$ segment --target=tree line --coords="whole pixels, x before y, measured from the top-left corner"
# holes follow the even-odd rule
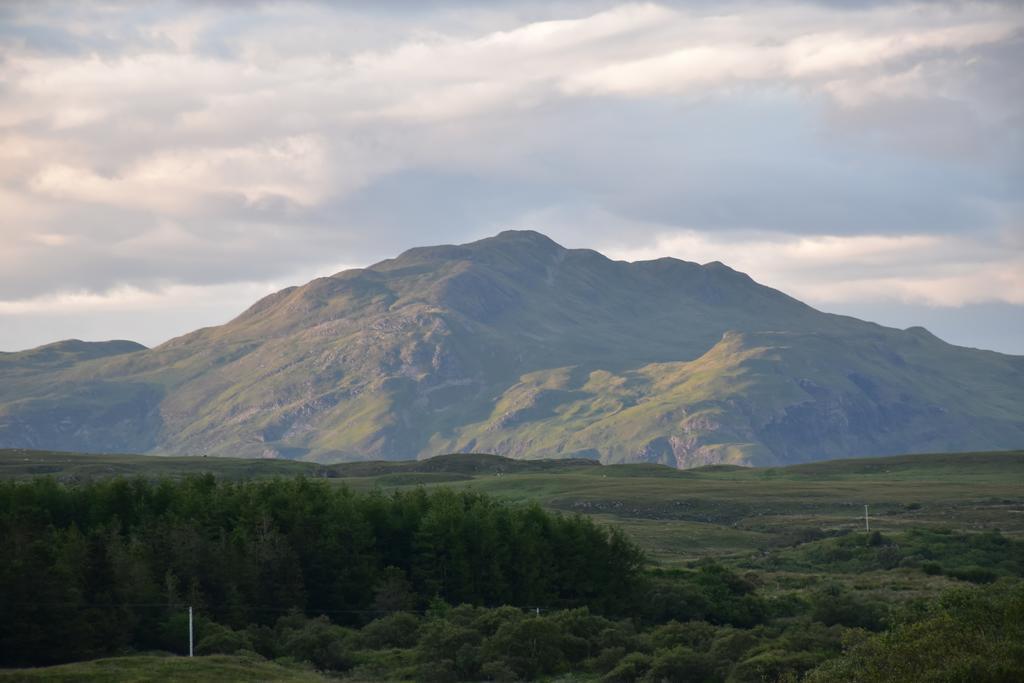
[[[965,537],[932,529],[900,535],[899,557],[889,557],[895,544],[885,537],[821,538],[785,551],[775,563],[809,572],[793,590],[767,589],[763,574],[703,559],[674,569],[645,566],[643,554],[620,533],[582,517],[551,514],[536,506],[507,504],[473,492],[443,489],[360,493],[320,480],[303,479],[234,483],[203,476],[177,481],[118,479],[68,486],[46,479],[0,485],[0,667],[38,665],[157,650],[186,654],[189,604],[195,608],[196,654],[231,654],[254,663],[269,658],[288,667],[311,668],[358,680],[477,681],[531,680],[571,673],[592,681],[658,683],[666,681],[896,681],[918,672],[924,680],[1018,681],[1024,669],[1019,542],[993,532]],[[912,598],[899,604],[839,582],[833,569],[902,571],[908,579],[930,575],[933,562],[948,576],[981,562],[999,575],[970,578],[986,585],[953,591],[936,600]]]
[[[0,586],[0,660],[4,665],[49,663],[90,658],[114,652],[181,645],[181,632],[174,627],[185,605],[192,605],[208,619],[232,629],[275,624],[285,613],[328,615],[333,623],[357,626],[395,611],[422,611],[431,603],[534,607],[550,610],[585,606],[599,614],[623,614],[633,602],[644,560],[642,552],[619,531],[597,525],[586,517],[549,514],[535,505],[512,506],[473,492],[447,490],[360,494],[345,487],[308,479],[232,483],[206,475],[177,480],[113,479],[69,487],[48,479],[0,483]]]

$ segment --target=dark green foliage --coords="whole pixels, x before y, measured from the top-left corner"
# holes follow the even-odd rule
[[[691,681],[695,683],[702,683],[722,680],[716,673],[713,659],[707,654],[702,653],[685,646],[677,646],[670,649],[662,651],[653,659],[648,675],[648,679],[656,683],[663,681]]]
[[[1016,581],[984,588],[962,589],[949,592],[925,611],[886,633],[864,639],[855,645],[843,656],[819,667],[807,679],[812,683],[838,681],[854,683],[884,683],[914,680],[922,682],[969,681],[976,683],[1007,683],[1024,679],[1024,584]]]
[[[360,633],[362,644],[372,649],[395,648],[406,648],[414,646],[419,638],[421,621],[417,616],[403,612],[398,612],[375,620],[363,627]]]
[[[960,568],[952,569],[947,572],[947,575],[953,578],[974,583],[990,583],[996,580],[998,576],[996,572],[990,569],[972,565]]]
[[[618,531],[602,528],[587,518],[555,516],[534,505],[513,507],[471,492],[417,490],[389,495],[353,493],[347,489],[305,479],[226,484],[207,475],[174,482],[114,479],[70,488],[45,480],[0,483],[0,535],[6,542],[0,561],[0,664],[40,664],[92,657],[131,648],[159,648],[183,652],[184,610],[190,604],[205,618],[238,630],[253,624],[271,625],[285,611],[331,615],[332,622],[355,625],[397,610],[423,609],[434,596],[447,603],[536,606],[548,609],[586,605],[599,612],[619,613],[631,603],[643,561],[642,553]],[[346,667],[349,654],[329,644],[339,637],[328,622],[311,622],[281,634],[302,657],[329,668]],[[219,632],[204,645],[211,653],[253,648],[245,637]],[[379,646],[407,644],[412,634],[385,633],[380,624],[372,630]],[[389,625],[410,629],[395,618]],[[470,656],[452,652],[451,661]]]
[[[768,608],[763,599],[755,594],[755,587],[730,569],[711,562],[694,571],[678,570],[652,573],[645,600],[646,616],[652,622],[661,623],[671,620],[681,621],[702,620],[713,623],[749,627],[764,622],[768,613]]]
[[[502,625],[494,635],[488,639],[483,650],[484,657],[489,661],[503,660],[506,667],[522,679],[531,680],[543,674],[554,674],[566,668],[567,664],[563,649],[563,630],[552,620],[534,617],[508,622]]]
[[[344,670],[350,668],[353,662],[354,640],[354,632],[332,624],[326,617],[307,620],[297,615],[279,626],[281,649],[289,655],[314,664],[320,670]]]
[[[838,584],[830,584],[815,594],[812,599],[812,618],[829,626],[838,624],[843,626],[861,628],[877,631],[883,628],[887,612],[883,604],[860,598]]]
[[[468,626],[445,619],[431,619],[423,627],[418,647],[418,658],[421,673],[426,672],[429,680],[451,680],[472,679],[476,677],[482,664],[479,647],[482,637],[480,633]]]
[[[845,674],[879,657],[886,665],[913,642],[933,647],[915,625],[928,622],[937,634],[967,642],[946,659],[957,680],[1019,680],[1019,591],[1003,577],[1020,573],[1022,543],[1003,534],[885,529],[873,546],[864,533],[812,535],[801,546],[771,551],[779,566],[807,567],[807,571],[764,573],[756,561],[690,562],[687,569],[652,569],[640,574],[641,555],[625,538],[579,518],[552,516],[535,507],[502,505],[477,493],[415,490],[399,494],[357,493],[327,483],[301,480],[226,485],[202,476],[175,483],[114,480],[69,489],[44,480],[26,484],[0,484],[0,531],[6,554],[0,555],[0,645],[4,663],[53,661],[157,648],[180,654],[186,650],[187,604],[195,605],[198,653],[230,653],[325,670],[352,680],[500,681],[571,678],[618,681],[797,681],[811,669],[841,655],[844,641],[856,663],[828,665]],[[958,593],[974,597],[931,604],[926,596],[950,580],[926,578],[926,572],[991,583]],[[859,680],[851,676],[816,675],[818,680]],[[880,571],[896,562],[899,571]]]
[[[219,654],[233,654],[243,651],[256,651],[251,634],[244,631],[235,631],[229,628],[211,623],[207,628],[207,633],[198,642],[195,649],[196,654],[200,655]]]
[[[954,578],[975,582],[990,582],[1001,576],[1024,576],[1024,541],[1011,539],[997,531],[974,533],[960,533],[944,530],[913,529],[904,533],[883,535],[877,531],[868,536],[856,534],[808,543],[780,553],[757,563],[774,569],[812,570],[818,572],[856,572],[893,569],[899,567],[916,567],[928,575],[947,574]]]
[[[679,645],[705,650],[709,647],[716,634],[716,628],[707,622],[699,621],[693,621],[685,623],[673,621],[666,624],[653,628],[650,633],[649,638],[653,649],[664,649]]]
[[[745,660],[737,665],[731,673],[730,680],[736,683],[761,683],[765,681],[776,681],[797,680],[797,672],[806,671],[819,662],[819,656],[813,653],[782,650],[767,650]]]
[[[651,658],[647,655],[640,653],[634,652],[622,658],[602,679],[603,683],[631,683],[635,681],[640,681],[645,676],[651,665]]]

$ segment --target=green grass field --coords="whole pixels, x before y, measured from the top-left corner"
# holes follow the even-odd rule
[[[1024,451],[917,455],[829,461],[778,468],[713,467],[681,471],[658,465],[598,465],[590,461],[519,461],[479,454],[443,456],[424,461],[362,462],[326,466],[294,461],[63,453],[0,449],[0,478],[51,476],[66,483],[113,476],[174,477],[204,473],[232,479],[304,476],[325,477],[356,489],[400,490],[418,486],[468,488],[515,502],[537,502],[548,509],[581,514],[624,528],[658,562],[671,566],[708,556],[732,557],[789,546],[816,531],[831,533],[863,529],[863,505],[869,505],[872,528],[890,534],[913,528],[946,528],[962,532],[998,529],[1009,535],[1024,535]]]
[[[0,681],[92,682],[97,683],[111,682],[126,683],[215,681],[277,681],[295,683],[330,680],[311,671],[285,667],[258,657],[218,655],[190,658],[183,657],[141,655],[108,658],[56,666],[31,669],[0,670]]]

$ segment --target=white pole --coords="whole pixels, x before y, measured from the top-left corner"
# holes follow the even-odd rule
[[[868,509],[868,505],[864,504],[864,510],[865,528],[866,532],[870,532],[869,523]]]
[[[193,609],[191,604],[188,609],[189,621],[189,657],[193,657]]]

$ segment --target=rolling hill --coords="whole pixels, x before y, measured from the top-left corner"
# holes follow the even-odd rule
[[[583,457],[607,463],[654,462],[683,467],[720,463],[773,465],[861,455],[1019,448],[1024,442],[1024,358],[948,345],[922,328],[895,330],[852,318],[822,313],[717,262],[703,265],[668,258],[634,263],[612,261],[594,251],[564,248],[535,231],[511,231],[466,245],[418,248],[365,269],[350,270],[271,294],[225,325],[201,329],[148,350],[130,342],[60,342],[24,352],[0,354],[0,447],[283,458],[319,461],[420,458],[447,452],[487,452],[523,459]]]

